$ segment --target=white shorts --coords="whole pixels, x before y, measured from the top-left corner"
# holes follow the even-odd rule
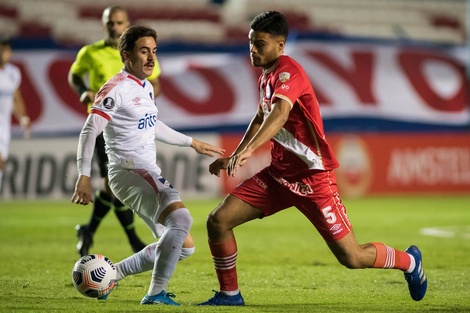
[[[4,161],[6,161],[9,155],[10,141],[11,140],[10,125],[8,125],[4,127],[4,125],[1,125],[0,130],[0,155]]]
[[[155,172],[139,169],[130,170],[126,169],[114,170],[109,175],[109,186],[116,197],[123,203],[134,211],[137,215],[143,219],[156,238],[161,237],[161,230],[158,225],[158,219],[161,214],[170,204],[181,201],[179,194],[167,180]]]

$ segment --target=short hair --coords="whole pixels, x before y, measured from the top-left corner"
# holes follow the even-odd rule
[[[267,11],[257,15],[252,21],[250,25],[252,30],[257,31],[264,32],[274,36],[282,36],[287,38],[289,30],[287,21],[284,15],[276,11]]]
[[[118,48],[121,54],[125,51],[132,51],[134,48],[137,40],[143,37],[153,37],[156,43],[157,41],[157,34],[155,30],[151,28],[143,26],[131,26],[123,32],[119,39]]]

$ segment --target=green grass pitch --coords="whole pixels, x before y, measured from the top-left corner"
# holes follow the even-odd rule
[[[75,249],[76,241],[74,226],[87,221],[92,206],[83,207],[64,201],[0,201],[0,312],[144,312],[308,312],[470,312],[470,196],[411,197],[380,197],[344,200],[359,242],[380,241],[402,250],[412,243],[418,245],[423,253],[423,261],[428,278],[428,293],[422,301],[414,302],[409,296],[406,284],[401,271],[377,269],[350,270],[339,265],[317,232],[297,210],[290,209],[272,217],[251,222],[235,229],[239,251],[238,264],[239,284],[246,303],[246,307],[230,308],[197,307],[193,305],[208,299],[218,287],[206,239],[205,220],[208,212],[218,204],[218,199],[185,201],[194,219],[192,233],[196,241],[196,252],[192,257],[179,263],[167,290],[176,294],[181,307],[153,306],[141,306],[140,301],[147,291],[150,272],[124,278],[105,302],[80,296],[71,283],[71,270],[78,257]],[[131,249],[112,211],[95,234],[95,245],[90,252],[103,254],[116,262],[130,255]],[[153,240],[150,232],[140,219],[136,218],[137,231],[146,242]]]

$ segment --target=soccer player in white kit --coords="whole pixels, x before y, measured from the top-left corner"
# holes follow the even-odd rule
[[[166,179],[161,176],[161,170],[156,163],[155,139],[170,144],[185,147],[192,147],[196,152],[210,156],[225,153],[222,149],[179,133],[158,120],[158,109],[154,102],[153,88],[146,79],[152,72],[156,57],[156,32],[152,29],[141,26],[131,26],[120,36],[119,49],[124,65],[123,70],[107,82],[98,93],[89,116],[80,134],[77,155],[77,163],[79,174],[72,202],[85,205],[92,201],[93,194],[90,182],[91,165],[96,136],[103,131],[108,159],[108,176],[111,189],[118,199],[134,210],[137,215],[143,219],[157,238],[157,223],[165,225],[166,229],[156,245],[155,257],[150,288],[140,304],[155,304],[180,305],[172,299],[175,295],[166,291],[170,279],[181,256],[183,243],[188,234],[192,224],[192,219],[189,211],[182,202],[178,193]],[[136,260],[142,256],[145,249],[129,258]],[[118,265],[118,279],[130,272],[123,273]],[[133,273],[145,270],[134,264]],[[154,247],[150,244],[147,249]]]
[[[27,114],[22,96],[19,89],[21,82],[21,74],[19,68],[9,62],[12,55],[12,48],[9,40],[4,38],[0,40],[0,191],[2,186],[3,171],[8,157],[11,137],[11,115],[13,113],[20,123],[24,130],[25,137],[28,137],[30,133],[31,125],[30,119]]]

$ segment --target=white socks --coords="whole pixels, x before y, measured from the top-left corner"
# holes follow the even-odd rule
[[[146,246],[145,248],[129,257],[115,264],[117,272],[117,281],[118,281],[129,275],[141,273],[153,269],[154,263],[155,264],[157,241]],[[192,255],[195,251],[195,247],[187,248],[183,247],[179,260],[183,260]]]
[[[410,258],[410,260],[411,260],[409,269],[406,271],[404,272],[408,274],[410,273],[415,269],[416,265],[416,261],[414,257],[415,256],[413,256],[409,254],[408,254]]]
[[[181,208],[170,213],[165,220],[165,225],[167,228],[160,239],[157,244],[156,255],[150,286],[147,294],[150,296],[156,295],[167,288],[168,282],[172,275],[175,269],[182,252],[182,246],[188,234],[192,224],[192,218],[190,215],[189,210],[185,208]]]

